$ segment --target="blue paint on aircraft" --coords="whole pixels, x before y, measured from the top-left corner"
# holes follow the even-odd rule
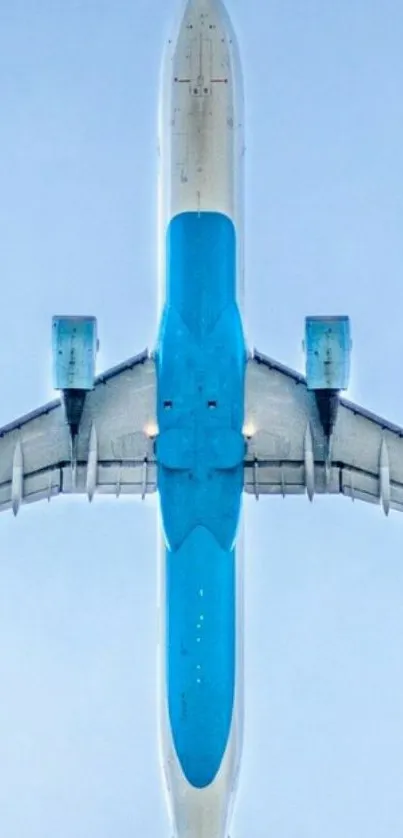
[[[185,775],[192,785],[199,788],[207,787],[217,774],[225,751],[232,720],[235,684],[235,551],[223,551],[207,528],[198,525],[176,552],[167,552],[167,570],[166,577],[168,608],[168,704],[172,731],[177,753]]]
[[[240,316],[236,300],[236,236],[232,220],[218,213],[184,213],[172,219],[167,236],[167,297],[156,356],[158,381],[157,404],[159,434],[156,445],[158,484],[166,543],[167,683],[169,714],[174,744],[184,773],[190,783],[199,789],[208,786],[216,776],[226,749],[232,720],[235,685],[235,586],[236,570],[234,546],[240,516],[243,481],[244,440],[243,435],[246,352]]]

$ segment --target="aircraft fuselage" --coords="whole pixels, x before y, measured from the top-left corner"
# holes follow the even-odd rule
[[[162,752],[171,814],[177,838],[225,838],[239,769],[242,734],[242,558],[240,546],[235,547],[241,514],[245,444],[243,435],[246,350],[241,317],[243,232],[242,227],[242,90],[235,37],[220,0],[190,0],[164,62],[161,95],[161,269],[163,281],[162,314],[156,355],[158,436],[156,446],[164,545],[161,558]]]

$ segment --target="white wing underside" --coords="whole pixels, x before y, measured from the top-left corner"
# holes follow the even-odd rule
[[[318,415],[314,394],[307,389],[305,379],[297,373],[256,352],[248,362],[246,381],[246,433],[248,437],[245,464],[245,491],[256,496],[275,494],[343,494],[353,498],[381,504],[385,512],[394,509],[403,510],[403,430],[349,402],[341,400],[329,457],[327,446]],[[72,494],[136,495],[143,498],[158,489],[153,438],[156,427],[156,378],[154,361],[145,352],[96,378],[94,390],[88,393],[81,422],[76,455],[77,463],[75,472],[72,467],[70,434],[60,399],[0,429],[0,510],[12,508],[17,513],[20,504],[51,498],[61,493]]]
[[[16,512],[20,504],[53,497],[61,493],[87,493],[91,496],[93,491],[103,494],[131,494],[143,496],[156,491],[156,472],[152,441],[146,429],[155,422],[155,365],[146,352],[96,378],[95,389],[87,395],[77,443],[77,464],[74,475],[72,467],[70,435],[60,400],[55,401],[5,427],[0,430],[0,510],[11,508]]]
[[[341,400],[331,445],[329,459],[325,439],[319,419],[314,393],[308,391],[305,379],[297,373],[256,352],[248,362],[246,396],[246,426],[250,426],[251,437],[248,442],[245,470],[245,491],[258,497],[264,494],[311,494],[318,493],[343,494],[352,498],[381,504],[386,513],[391,509],[403,510],[403,429],[345,400]]]

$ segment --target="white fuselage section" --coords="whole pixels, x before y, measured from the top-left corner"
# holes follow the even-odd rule
[[[159,131],[160,167],[159,182],[159,307],[161,311],[165,297],[166,232],[171,219],[180,213],[192,211],[212,211],[225,213],[233,220],[237,231],[238,257],[238,303],[242,311],[244,303],[244,106],[243,83],[237,41],[227,12],[221,0],[188,0],[179,26],[165,53],[160,80]]]

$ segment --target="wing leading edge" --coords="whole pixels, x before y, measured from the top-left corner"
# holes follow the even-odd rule
[[[246,424],[247,450],[245,462],[245,491],[258,497],[262,494],[308,494],[311,500],[315,493],[343,494],[351,498],[381,504],[386,515],[391,508],[403,511],[403,428],[398,427],[354,404],[341,398],[336,422],[329,447],[320,421],[314,393],[308,390],[304,377],[255,351],[248,363],[246,385]]]
[[[153,360],[145,352],[95,378],[95,388],[88,393],[78,436],[76,468],[72,468],[70,435],[61,400],[56,400],[0,429],[0,510],[12,508],[16,515],[21,504],[51,498],[61,493],[87,493],[91,500],[95,491],[102,494],[134,494],[143,497],[156,491],[156,471],[152,435],[155,424],[156,399],[155,369]]]

